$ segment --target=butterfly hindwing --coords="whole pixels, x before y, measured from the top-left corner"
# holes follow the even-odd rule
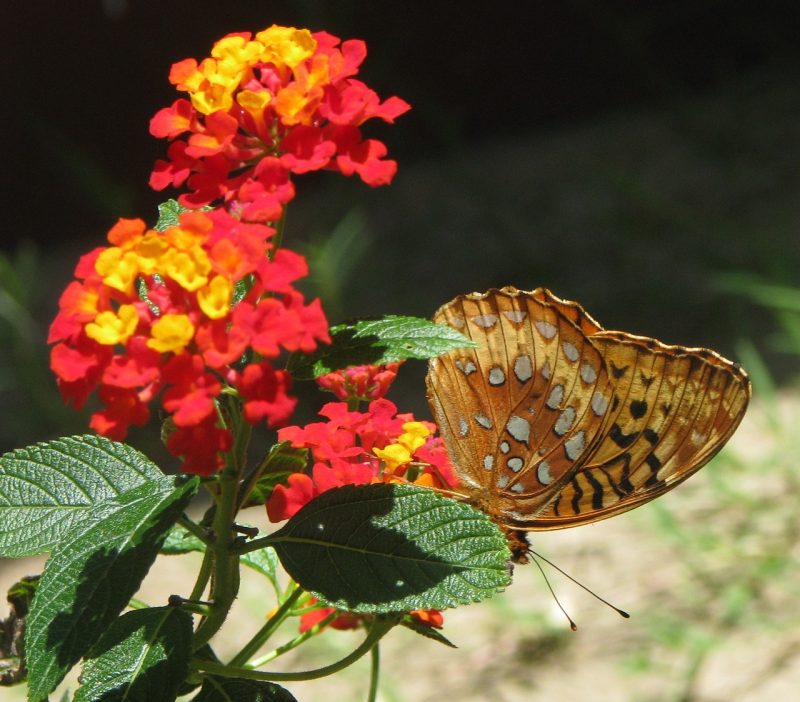
[[[548,510],[537,516],[530,528],[547,529],[586,523],[618,514],[657,497],[686,479],[709,461],[733,433],[742,418],[749,396],[749,382],[741,369],[710,351],[663,345],[651,339],[614,332],[602,332],[591,338],[604,354],[615,382],[614,407],[608,416],[603,439],[593,453],[575,473]]]

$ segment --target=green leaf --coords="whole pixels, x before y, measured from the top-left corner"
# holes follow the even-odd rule
[[[399,624],[425,637],[438,642],[451,648],[456,648],[458,647],[454,644],[437,629],[422,623],[413,616],[405,616]]]
[[[179,555],[191,552],[204,552],[206,547],[204,542],[181,525],[177,524],[173,526],[161,547],[160,552],[166,555]]]
[[[128,612],[115,621],[93,648],[83,667],[80,687],[75,693],[74,702],[150,702],[174,700],[181,684],[188,673],[191,655],[192,615],[173,607],[159,607]]]
[[[269,579],[276,593],[280,593],[281,589],[277,579],[278,556],[274,549],[270,547],[266,547],[261,549],[243,554],[240,558],[241,563],[260,573]]]
[[[129,446],[94,435],[83,435],[64,438],[19,449],[0,456],[0,556],[13,558],[50,551],[69,529],[91,514],[96,505],[149,481],[163,476],[162,472],[142,454]]]
[[[54,689],[68,671],[97,640],[125,607],[147,573],[171,527],[181,514],[199,486],[199,478],[171,477],[161,476],[98,505],[65,535],[46,564],[28,619],[25,643],[28,660],[30,702],[40,702]]]
[[[429,359],[454,349],[477,346],[476,344],[448,326],[436,324],[421,318],[391,315],[375,320],[362,320],[354,323],[338,325],[331,328],[332,344],[323,346],[311,354],[292,354],[286,367],[295,379],[304,380],[313,379],[327,373],[354,365],[380,365],[410,358]]]
[[[332,606],[345,610],[368,613],[402,612],[417,609],[442,609],[487,598],[510,583],[508,563],[510,554],[505,537],[487,516],[462,503],[445,498],[431,490],[414,486],[377,484],[361,486],[345,486],[327,491],[307,504],[275,534],[274,546],[285,569],[302,587]]]
[[[190,210],[184,207],[175,199],[170,199],[158,205],[159,216],[154,228],[160,233],[170,227],[178,225],[180,216],[183,213]]]
[[[275,485],[285,479],[289,474],[305,470],[308,462],[308,449],[292,447],[290,442],[285,441],[274,444],[270,449],[260,469],[261,474],[251,489],[243,503],[242,508],[254,506],[263,506],[267,501]]]
[[[191,702],[296,702],[296,698],[285,689],[273,683],[241,679],[214,677],[210,676],[205,679],[202,690]]]
[[[170,227],[180,224],[180,215],[189,211],[208,211],[214,208],[206,206],[194,210],[184,207],[176,199],[170,199],[158,205],[159,216],[154,228],[160,233]]]

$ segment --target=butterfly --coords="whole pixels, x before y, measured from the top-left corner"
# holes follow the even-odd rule
[[[578,303],[560,299],[544,288],[527,291],[506,287],[457,297],[437,310],[433,321],[455,328],[478,346],[451,351],[430,361],[426,380],[428,401],[467,500],[494,520],[508,535],[514,560],[524,563],[528,546],[525,532],[572,527],[611,517],[648,502],[680,484],[707,463],[732,435],[744,415],[751,393],[748,377],[742,367],[707,349],[667,345],[652,338],[603,329]]]

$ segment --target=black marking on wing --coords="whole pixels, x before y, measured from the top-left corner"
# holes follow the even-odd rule
[[[574,489],[574,493],[572,501],[572,511],[576,514],[580,513],[580,500],[584,493],[577,480],[574,477],[571,482]]]
[[[617,367],[613,362],[610,362],[611,370],[614,378],[619,379],[623,377],[628,370],[629,366],[624,366],[621,368]]]
[[[634,491],[634,487],[629,479],[630,475],[631,456],[630,452],[625,452],[599,467],[602,471],[608,475],[606,470],[611,468],[618,463],[623,462],[623,468],[618,483],[616,483],[609,478],[609,482],[617,494],[621,498]]]
[[[642,433],[642,435],[651,445],[655,446],[659,441],[659,436],[657,432],[650,428],[645,428]]]
[[[590,485],[592,489],[592,509],[597,510],[602,509],[603,505],[603,498],[604,490],[602,484],[593,476],[591,471],[586,471],[584,474],[587,481]]]
[[[644,461],[652,471],[652,475],[644,482],[644,487],[649,488],[662,484],[664,482],[657,477],[658,471],[662,466],[661,462],[655,455],[653,451],[647,455]]]
[[[609,438],[621,448],[627,448],[632,445],[641,432],[632,432],[629,434],[625,434],[618,423],[614,423],[611,429],[608,433]]]
[[[648,403],[644,400],[635,400],[630,403],[629,409],[631,416],[635,419],[639,419],[643,417],[647,412],[648,408]]]

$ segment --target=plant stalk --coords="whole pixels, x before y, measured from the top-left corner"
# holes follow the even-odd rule
[[[245,664],[256,651],[263,645],[286,618],[294,604],[304,593],[303,589],[295,586],[295,588],[274,614],[270,617],[264,625],[238,653],[230,660],[229,665],[236,666]]]
[[[237,472],[226,470],[221,473],[219,481],[220,494],[212,526],[214,540],[209,549],[213,555],[213,574],[211,599],[213,603],[209,616],[203,620],[195,633],[192,649],[197,650],[207,643],[221,627],[238,593],[239,583],[239,554],[233,547],[235,537],[231,529],[235,515],[235,507],[237,480]]]
[[[258,671],[243,667],[229,666],[211,661],[201,660],[195,660],[192,664],[193,670],[202,671],[225,677],[241,678],[254,680],[279,682],[308,680],[321,678],[335,673],[347,667],[368,653],[378,642],[385,635],[396,625],[399,618],[395,617],[375,618],[370,628],[367,636],[360,646],[348,655],[333,664],[320,668],[307,671],[295,672],[278,672]]]
[[[377,642],[370,652],[371,658],[370,681],[370,686],[368,694],[367,702],[376,702],[380,667],[380,644]]]
[[[295,648],[310,638],[316,635],[328,625],[334,621],[341,613],[336,610],[322,620],[293,639],[255,660],[247,664],[247,668],[257,668],[279,657],[289,651]]]

